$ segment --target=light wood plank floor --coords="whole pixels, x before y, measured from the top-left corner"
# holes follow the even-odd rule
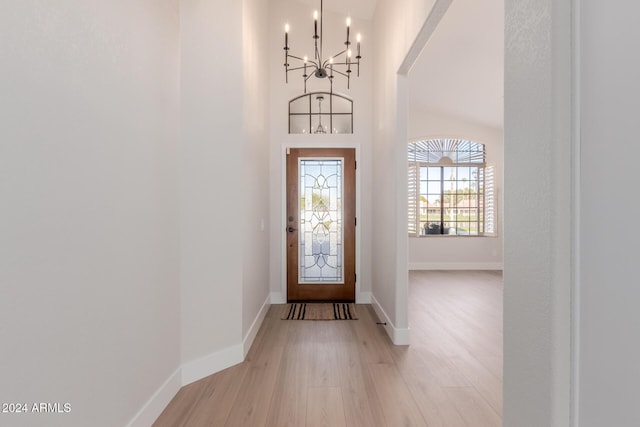
[[[502,276],[500,272],[472,271],[411,271],[409,305],[412,346],[394,346],[382,328],[370,305],[357,306],[360,319],[356,321],[280,321],[281,304],[271,307],[245,362],[182,388],[155,423],[154,427],[195,426],[289,426],[293,427],[312,426],[449,426],[492,427],[501,425],[502,398]]]

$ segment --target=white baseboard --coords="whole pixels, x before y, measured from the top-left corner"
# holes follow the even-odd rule
[[[181,387],[201,379],[244,361],[270,306],[271,300],[270,294],[259,311],[243,341],[242,345],[237,345],[226,348],[200,359],[184,364],[175,371],[144,405],[126,427],[147,427],[152,425]]]
[[[143,406],[140,410],[127,425],[127,427],[146,427],[150,426],[155,422],[162,412],[177,393],[181,387],[181,368],[178,368],[160,387]]]
[[[271,304],[284,304],[286,303],[286,299],[282,292],[271,292]]]
[[[252,324],[243,341],[243,361],[247,355],[260,328],[263,322],[269,308],[271,304],[271,295],[268,295],[262,306]]]
[[[182,369],[182,385],[184,386],[235,365],[244,361],[243,344],[237,344],[218,351],[200,359],[183,364]]]
[[[382,322],[386,322],[385,330],[391,339],[394,345],[410,345],[410,332],[409,328],[396,328],[391,320],[379,303],[373,294],[371,294],[371,303],[374,310]]]
[[[272,295],[268,295],[266,299],[243,340],[242,344],[235,345],[218,351],[202,358],[182,365],[182,386],[186,385],[230,367],[243,362],[263,322],[272,300]]]
[[[371,304],[371,292],[358,292],[356,295],[356,303],[359,304]]]
[[[417,262],[413,263],[409,263],[408,268],[410,270],[503,270],[503,262],[476,262],[478,263],[471,262],[467,263],[445,262]]]

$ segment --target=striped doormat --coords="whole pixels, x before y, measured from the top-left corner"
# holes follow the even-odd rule
[[[284,306],[281,315],[281,319],[286,320],[354,320],[358,319],[355,304],[349,303],[292,303]]]

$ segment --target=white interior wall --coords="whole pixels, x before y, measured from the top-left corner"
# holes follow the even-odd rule
[[[27,426],[121,426],[127,423],[180,364],[177,178],[179,21],[177,1],[133,2],[8,0],[0,3],[1,122],[0,129],[0,290],[1,402],[33,402],[69,403],[71,412],[60,414],[0,414],[0,424]]]
[[[634,218],[638,208],[637,198],[631,190],[638,182],[636,159],[640,156],[640,149],[636,141],[637,113],[640,109],[640,87],[638,80],[640,61],[636,53],[640,30],[634,19],[640,14],[640,5],[632,2],[615,4],[581,1],[580,41],[581,153],[580,207],[581,216],[579,252],[580,299],[576,307],[579,314],[579,362],[576,416],[580,427],[592,427],[605,425],[626,426],[640,425],[640,413],[637,408],[637,385],[640,380],[640,342],[637,338],[637,326],[640,322],[640,313],[637,306],[640,296],[637,271],[639,231]]]
[[[570,426],[571,319],[572,249],[572,143],[571,86],[572,40],[571,0],[550,0],[531,2],[507,0],[505,4],[505,33],[504,224],[504,398],[503,423],[507,426]]]
[[[180,9],[181,31],[181,198],[180,202],[182,341],[183,382],[189,382],[239,362],[242,358],[243,248],[244,171],[243,92],[243,50],[242,1],[233,3],[203,0],[183,0]]]
[[[406,0],[397,2],[379,1],[374,17],[376,55],[374,59],[374,74],[373,97],[374,106],[373,149],[373,177],[372,186],[375,190],[375,206],[373,210],[372,257],[372,299],[378,315],[387,322],[387,330],[395,343],[408,343],[407,280],[406,193],[406,174],[407,98],[406,77],[398,76],[398,71],[435,2],[431,1]]]
[[[242,337],[247,342],[247,336],[256,332],[259,324],[254,324],[257,318],[261,322],[265,307],[265,301],[270,295],[268,275],[269,267],[269,161],[269,133],[268,110],[270,90],[268,76],[263,65],[269,62],[268,27],[268,0],[243,0],[243,51],[244,115],[243,122],[245,139],[242,154],[242,188],[243,205],[241,209],[242,221],[236,223],[238,231],[242,230],[243,239],[243,301],[242,305],[243,319]],[[245,346],[245,352],[249,349]]]
[[[295,55],[313,57],[313,8],[300,2],[291,0],[271,0],[270,7],[269,63],[270,67],[270,175],[270,225],[271,231],[270,262],[272,302],[277,303],[286,301],[285,227],[286,221],[284,190],[285,166],[285,147],[355,147],[358,159],[357,186],[357,212],[358,216],[357,239],[357,302],[369,302],[371,286],[372,204],[372,165],[371,161],[372,143],[372,95],[374,39],[371,22],[352,17],[352,42],[359,31],[362,35],[362,60],[360,77],[352,77],[349,90],[346,86],[346,80],[340,77],[334,77],[334,91],[354,100],[354,134],[301,135],[288,134],[288,101],[304,93],[302,72],[290,72],[289,83],[285,84],[284,57],[284,25],[288,22],[290,26],[289,43],[291,48],[290,53]],[[334,54],[343,49],[346,36],[345,15],[337,14],[325,9],[324,16],[324,51]],[[330,90],[328,80],[312,78],[308,81],[307,92]],[[290,59],[291,68],[296,63]]]
[[[485,144],[487,160],[487,165],[495,165],[496,213],[496,237],[457,237],[453,238],[441,237],[430,238],[409,237],[409,269],[501,269],[503,265],[502,261],[503,249],[502,208],[503,130],[470,122],[466,120],[432,111],[426,111],[417,106],[411,106],[409,110],[409,141],[432,138],[463,138]]]

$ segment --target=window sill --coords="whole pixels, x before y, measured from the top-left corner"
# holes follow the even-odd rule
[[[469,238],[473,239],[478,238],[497,238],[498,236],[497,234],[475,235],[465,235],[443,234],[428,234],[426,235],[421,235],[417,236],[413,235],[409,235],[408,237],[413,239],[434,238]]]

